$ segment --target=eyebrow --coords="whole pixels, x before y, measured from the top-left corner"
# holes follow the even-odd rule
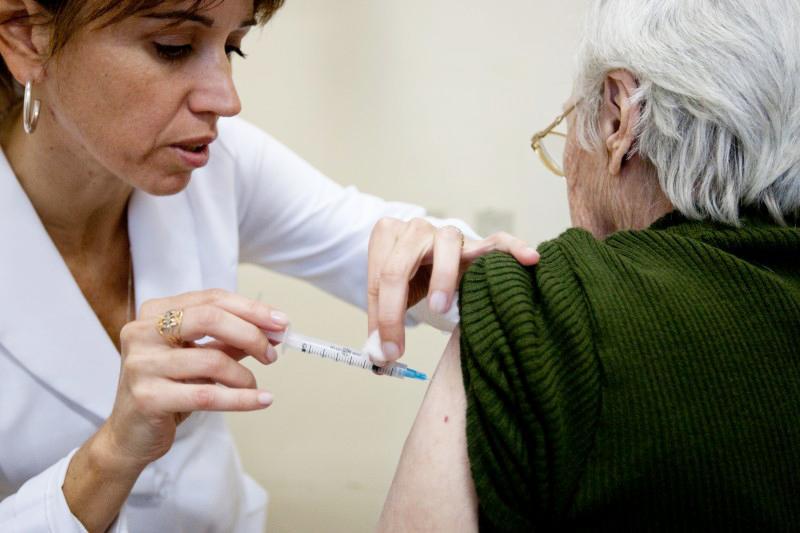
[[[171,11],[167,12],[162,12],[152,13],[145,15],[145,18],[150,18],[164,20],[172,20],[174,25],[179,24],[184,21],[197,22],[209,28],[213,27],[214,22],[211,18],[195,13],[184,11]],[[258,22],[253,18],[241,22],[240,29],[255,26]]]

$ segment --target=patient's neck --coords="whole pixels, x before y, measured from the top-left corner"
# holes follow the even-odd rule
[[[617,231],[626,230],[638,230],[647,228],[655,221],[674,210],[673,204],[662,190],[654,167],[637,156],[634,156],[627,161],[619,174],[614,176],[606,176],[606,182],[595,197],[601,200],[593,204],[597,215],[588,218],[592,221],[587,229],[598,239],[602,239]]]

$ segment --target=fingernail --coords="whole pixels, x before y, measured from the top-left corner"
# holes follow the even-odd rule
[[[368,356],[372,363],[381,366],[385,365],[386,363],[380,344],[380,339],[378,330],[374,330],[369,336],[362,349],[362,353]]]
[[[275,311],[273,310],[270,316],[273,323],[278,326],[285,326],[289,324],[288,316],[284,313],[280,311]]]
[[[381,346],[384,357],[388,360],[393,361],[399,358],[400,354],[400,350],[398,345],[393,342],[383,342]]]
[[[273,396],[269,393],[263,392],[258,395],[258,402],[262,405],[266,406],[270,405],[273,401]]]
[[[536,249],[535,249],[531,247],[528,247],[524,250],[526,254],[532,255],[538,258],[539,256],[539,254]]]
[[[429,300],[429,307],[431,311],[438,314],[442,314],[447,311],[448,303],[448,298],[445,292],[440,290],[436,290],[430,295]]]
[[[269,363],[274,363],[278,358],[278,353],[274,346],[270,345],[268,345],[267,351],[266,355]]]

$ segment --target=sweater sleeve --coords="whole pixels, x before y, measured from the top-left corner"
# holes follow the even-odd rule
[[[531,270],[521,266],[510,256],[497,253],[480,258],[464,276],[461,287],[461,352],[463,377],[467,400],[467,435],[470,464],[479,500],[481,531],[533,531],[556,526],[569,510],[592,445],[601,402],[601,373],[592,337],[591,317],[581,288],[557,242],[553,241],[540,246],[541,262]]]

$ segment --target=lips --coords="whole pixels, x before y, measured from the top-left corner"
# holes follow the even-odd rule
[[[192,168],[199,168],[204,166],[208,163],[209,157],[209,145],[214,142],[216,136],[206,136],[183,140],[169,146],[174,150],[184,164]]]
[[[179,145],[178,147],[187,151],[189,151],[195,153],[201,152],[205,146],[208,146],[205,144],[200,144],[196,145]]]

